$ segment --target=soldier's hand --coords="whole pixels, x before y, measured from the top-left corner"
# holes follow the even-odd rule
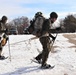
[[[55,40],[56,38],[57,37],[52,37],[52,40]]]
[[[61,31],[61,27],[59,27],[55,29],[59,31],[60,29]]]

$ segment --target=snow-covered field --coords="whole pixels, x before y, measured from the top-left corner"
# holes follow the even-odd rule
[[[42,47],[39,41],[39,39],[36,39],[31,41],[27,40],[35,36],[32,35],[11,35],[9,36],[10,40],[9,38],[10,42],[10,56],[9,53],[9,47],[7,42],[6,46],[3,49],[3,55],[7,57],[7,56],[12,58],[8,58],[4,60],[0,60],[0,75],[76,75],[76,37],[71,37],[72,35],[75,36],[76,36],[76,34],[74,33],[72,34],[71,32],[70,34],[58,34],[58,35],[55,42],[51,52],[50,51],[49,57],[47,63],[52,64],[50,65],[54,65],[56,66],[52,69],[39,69],[40,65],[41,64],[39,64],[32,62],[31,61],[32,58],[39,54],[40,51],[42,51]],[[72,39],[75,42],[73,43],[68,40]],[[70,35],[70,37],[71,38],[64,37],[67,35],[67,36]],[[23,41],[24,42],[19,42],[19,41]]]

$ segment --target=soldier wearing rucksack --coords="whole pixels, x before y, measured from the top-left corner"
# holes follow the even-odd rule
[[[0,21],[0,60],[5,59],[5,58],[6,57],[2,56],[2,52],[3,48],[7,42],[8,38],[7,34],[6,36],[7,32],[7,26],[6,28],[7,17],[6,16],[2,16],[2,17]]]
[[[58,17],[57,13],[53,12],[51,13],[50,14],[50,18],[45,20],[43,23],[41,33],[36,34],[37,37],[39,37],[39,39],[42,45],[43,50],[42,51],[39,55],[35,57],[36,61],[38,61],[38,63],[41,63],[41,68],[46,69],[46,68],[50,68],[52,66],[49,64],[47,64],[47,60],[49,55],[49,53],[51,50],[51,45],[50,45],[52,42],[52,40],[50,40],[50,37],[52,37],[53,40],[55,40],[55,37],[51,36],[51,33],[50,35],[50,30],[53,24],[57,19]]]

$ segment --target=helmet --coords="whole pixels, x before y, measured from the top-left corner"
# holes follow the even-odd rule
[[[51,12],[50,14],[50,18],[57,18],[58,16],[56,12]]]
[[[37,12],[35,15],[35,17],[42,16],[42,12]]]
[[[2,20],[7,20],[7,17],[6,16],[2,16]]]

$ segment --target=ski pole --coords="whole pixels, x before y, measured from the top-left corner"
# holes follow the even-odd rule
[[[11,63],[11,56],[10,47],[9,36],[8,37],[8,43],[9,55],[9,59]]]
[[[53,40],[53,42],[51,46],[51,51],[54,44],[55,40]],[[58,34],[58,32],[55,37],[56,40]]]

